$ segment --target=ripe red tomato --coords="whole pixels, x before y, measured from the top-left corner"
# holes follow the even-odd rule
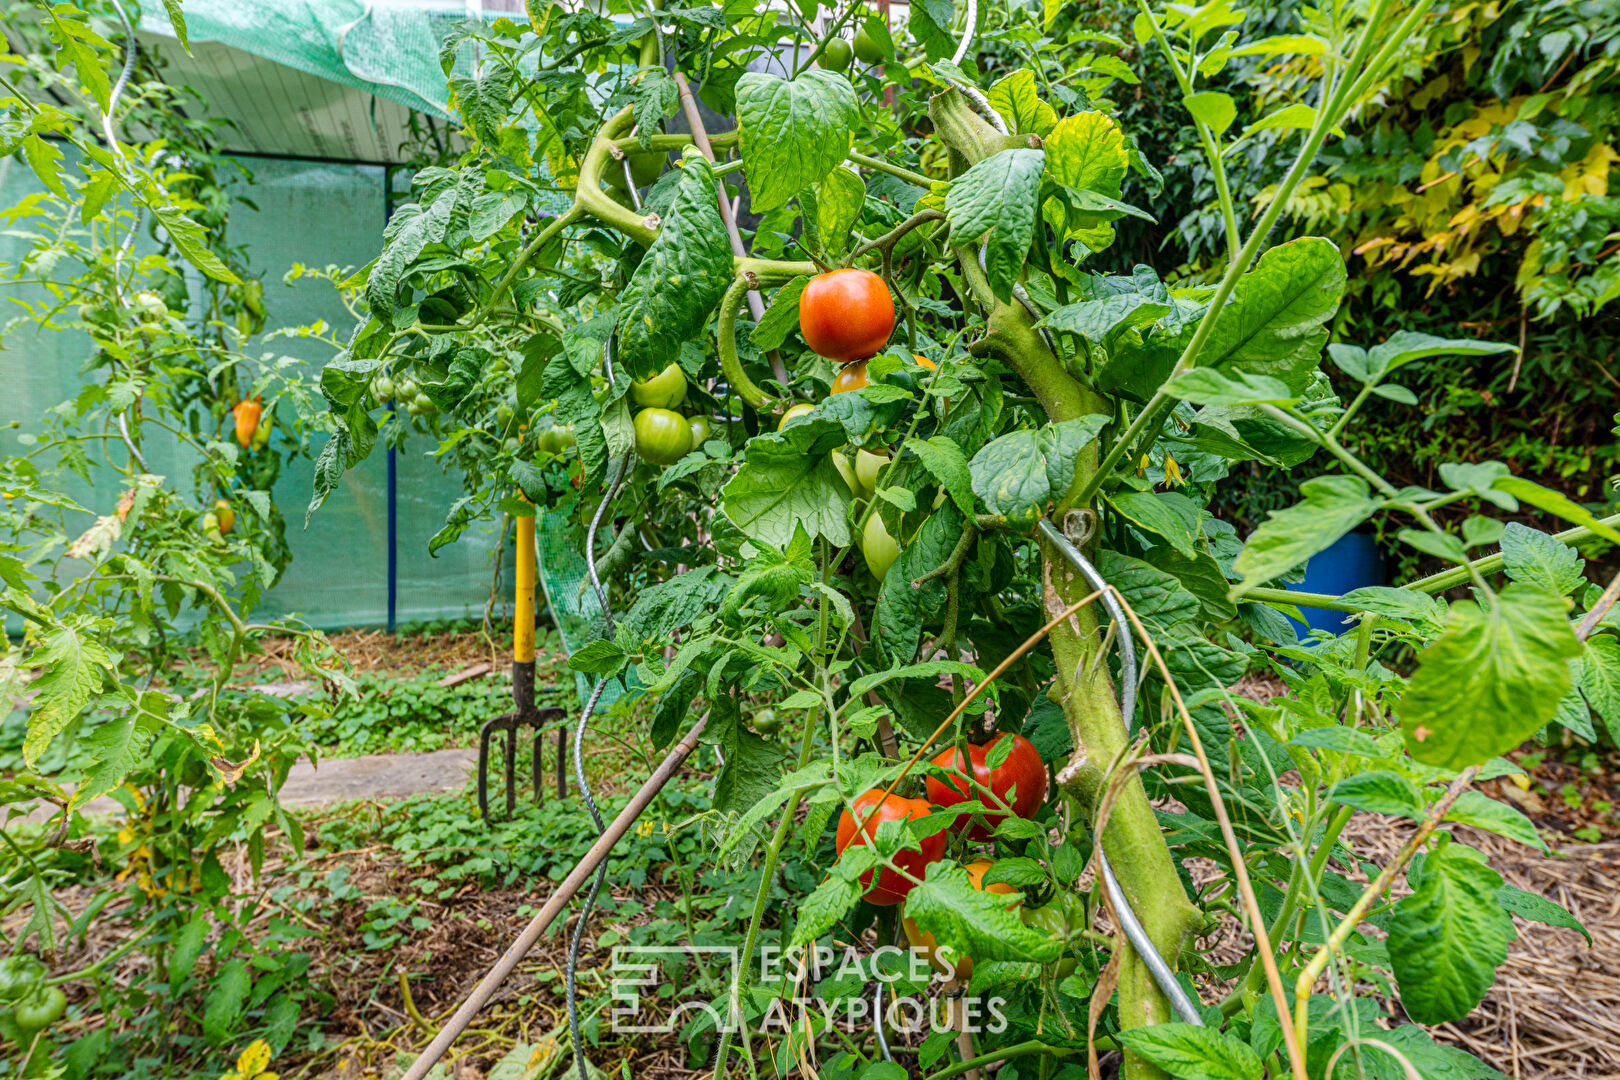
[[[985,747],[987,759],[995,746],[1004,739],[1012,740],[1012,748],[1006,759],[992,770],[992,789],[998,797],[1008,802],[1017,816],[1028,819],[1034,816],[1046,799],[1048,780],[1047,769],[1038,751],[1029,740],[1018,734],[1004,733],[996,736]]]
[[[869,843],[883,822],[923,818],[934,810],[925,800],[907,798],[892,794],[885,798],[882,789],[871,789],[854,799],[853,807],[860,820],[860,826],[847,808],[841,815],[836,834],[836,849],[840,856],[851,843],[858,845]],[[878,906],[891,906],[899,903],[914,887],[914,883],[887,866],[878,871],[869,871],[860,878],[868,903]],[[926,866],[943,858],[945,846],[944,832],[937,832],[920,841],[921,850],[903,850],[893,858],[896,865],[919,880],[925,876]]]
[[[858,361],[842,368],[831,384],[831,393],[835,394],[859,389],[869,385],[867,366],[866,361]]]
[[[967,750],[973,773],[973,784],[968,783],[957,748],[950,746],[930,760],[932,764],[956,773],[957,777],[947,781],[930,776],[926,781],[929,800],[943,808],[976,799],[987,804],[992,803],[979,786],[986,787],[1000,800],[1008,804],[1017,816],[1031,819],[1045,801],[1047,790],[1047,772],[1038,752],[1030,741],[1017,734],[1000,734],[984,746],[968,745]],[[987,841],[1005,813],[983,813],[984,824],[973,824],[968,835],[971,841]],[[1003,763],[992,770],[987,761],[988,750],[1003,739],[1013,739],[1012,749]],[[959,819],[958,827],[970,819]]]
[[[869,358],[882,350],[895,326],[895,309],[887,286],[878,275],[867,270],[850,268],[832,271],[811,278],[799,300],[800,327],[805,343],[818,354],[841,364]]]

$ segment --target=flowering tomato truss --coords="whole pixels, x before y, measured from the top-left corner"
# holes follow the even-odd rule
[[[1115,226],[1159,180],[1115,115],[1110,94],[1133,78],[1120,41],[1086,37],[1065,6],[915,4],[899,36],[859,4],[742,14],[702,5],[618,25],[600,15],[531,5],[531,20],[461,29],[445,51],[478,45],[479,73],[454,85],[470,149],[418,178],[418,203],[397,213],[376,261],[355,279],[372,314],[322,380],[338,431],[321,456],[314,507],[379,439],[377,378],[413,378],[435,408],[417,420],[468,473],[439,545],[478,518],[547,507],[591,553],[611,619],[569,664],[595,680],[625,679],[653,746],[668,747],[697,719],[722,759],[710,818],[719,863],[760,872],[741,948],[923,939],[977,992],[1006,995],[1006,1031],[931,1038],[913,1050],[939,1077],[1025,1056],[1057,1062],[1119,1049],[1133,1078],[1220,1061],[1306,1080],[1308,1051],[1439,1076],[1454,1058],[1414,1024],[1377,1025],[1351,1001],[1359,985],[1391,990],[1418,1024],[1460,1019],[1482,998],[1513,934],[1512,915],[1561,921],[1567,912],[1516,895],[1444,825],[1461,821],[1540,844],[1526,819],[1468,786],[1513,768],[1500,757],[1547,724],[1620,723],[1613,593],[1585,580],[1576,543],[1620,540],[1613,523],[1490,460],[1442,467],[1443,490],[1392,487],[1353,452],[1357,411],[1422,356],[1500,354],[1501,344],[1404,332],[1364,345],[1328,341],[1347,278],[1342,254],[1326,239],[1273,234],[1321,148],[1371,95],[1390,91],[1397,50],[1431,3],[1315,10],[1297,34],[1253,39],[1244,13],[1225,4],[1141,10],[1134,47],[1166,55],[1213,175],[1229,258],[1209,279],[1169,280],[1114,253]],[[1311,57],[1318,82],[1254,129],[1286,128],[1291,164],[1252,222],[1231,202],[1222,160],[1243,139],[1230,97],[1202,85],[1235,55]],[[742,1033],[706,1031],[700,1050],[725,1077],[739,1047],[758,1072],[797,1063],[843,1077],[893,1053],[884,1026],[843,1041],[808,1019],[767,1052],[748,1038],[771,994],[745,974],[733,993]],[[1309,560],[1375,517],[1397,522],[1399,542],[1453,565],[1419,581],[1331,597],[1286,589]],[[1308,471],[1298,501],[1243,538],[1207,508],[1218,487],[1251,461]],[[1413,841],[1365,887],[1343,829],[1357,810],[1416,821]],[[1496,553],[1434,513],[1459,504],[1486,515],[1531,509],[1574,527],[1558,534],[1509,525]],[[1218,917],[1242,922],[1254,944],[1236,966],[1215,965],[1195,945]],[[1307,605],[1345,614],[1346,632],[1301,643],[1287,618]],[[820,876],[793,904],[772,904],[785,858],[810,860]],[[1286,697],[1259,704],[1230,689],[1250,671],[1284,682]],[[1325,356],[1360,389],[1343,401],[1320,368]],[[526,433],[567,425],[573,442],[534,446]],[[809,46],[759,72],[780,38]],[[737,125],[707,133],[697,99]],[[1217,869],[1200,885],[1184,869],[1193,857]]]

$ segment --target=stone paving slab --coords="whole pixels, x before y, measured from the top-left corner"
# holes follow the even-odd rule
[[[312,807],[364,799],[394,800],[417,794],[436,794],[460,789],[477,768],[477,750],[469,748],[456,748],[423,753],[370,755],[352,758],[326,758],[318,766],[302,759],[292,767],[279,799],[287,807]],[[122,812],[122,807],[113,799],[104,797],[92,800],[84,807],[85,814],[106,816]],[[37,808],[28,820],[47,821],[54,807]]]

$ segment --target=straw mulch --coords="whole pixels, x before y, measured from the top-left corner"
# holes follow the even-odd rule
[[[1464,1020],[1438,1028],[1436,1036],[1459,1045],[1517,1080],[1553,1080],[1620,1077],[1620,874],[1620,842],[1589,844],[1554,841],[1552,855],[1545,855],[1491,834],[1466,828],[1466,842],[1488,853],[1492,864],[1509,883],[1560,902],[1588,929],[1594,941],[1590,946],[1580,932],[1515,919],[1520,934],[1485,1001]],[[1381,854],[1392,852],[1399,841],[1391,828],[1376,841]]]
[[[1594,941],[1591,946],[1579,932],[1514,918],[1519,932],[1487,998],[1464,1020],[1431,1029],[1437,1040],[1459,1046],[1516,1080],[1616,1080],[1620,1075],[1620,903],[1620,840],[1590,845],[1565,838],[1555,830],[1541,830],[1553,850],[1547,855],[1491,833],[1459,825],[1456,839],[1484,852],[1506,882],[1561,903],[1587,927]],[[1413,822],[1357,813],[1341,837],[1363,861],[1386,864],[1416,827]],[[1225,919],[1219,929],[1199,943],[1200,952],[1216,964],[1233,964],[1253,942],[1234,919]],[[1204,1001],[1218,1000],[1230,987],[1201,980],[1199,988]],[[1213,866],[1193,868],[1195,881],[1208,881],[1220,873]],[[1395,896],[1407,892],[1403,880],[1396,879]],[[1389,1002],[1390,1009],[1400,1016],[1398,1002]],[[1365,873],[1346,875],[1365,882]]]

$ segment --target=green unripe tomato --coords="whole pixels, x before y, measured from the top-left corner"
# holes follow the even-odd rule
[[[14,1001],[27,996],[40,986],[46,974],[46,968],[38,959],[25,954],[18,954],[0,961],[0,1002]]]
[[[372,381],[372,390],[374,395],[379,402],[388,401],[395,398],[397,390],[394,380],[386,375],[379,375]]]
[[[40,987],[17,1003],[14,1010],[14,1019],[17,1025],[24,1033],[31,1034],[48,1027],[60,1019],[64,1012],[67,1004],[65,993],[58,987]]]
[[[711,436],[711,425],[709,419],[704,416],[694,416],[689,418],[689,426],[691,430],[692,446],[695,449],[702,446]]]
[[[882,48],[863,26],[854,36],[852,48],[855,56],[867,64],[876,64],[885,60],[886,56]]]
[[[779,715],[775,710],[768,708],[756,711],[752,716],[752,725],[755,731],[762,735],[768,735],[776,733],[780,729],[781,723]]]
[[[220,522],[216,513],[210,510],[201,515],[200,523],[205,535],[215,538],[221,536]]]
[[[637,453],[643,460],[656,465],[667,466],[683,458],[691,450],[691,428],[684,416],[665,408],[644,408],[634,416],[635,441]]]
[[[519,448],[521,444],[519,440],[515,437],[507,437],[502,442],[501,447],[503,452],[508,453],[515,453]]]
[[[638,189],[646,187],[656,182],[663,171],[668,159],[667,151],[633,151],[628,154],[631,170],[631,178]]]
[[[876,486],[882,472],[889,463],[889,458],[885,455],[874,454],[863,449],[857,451],[854,468],[860,486],[859,491],[869,498],[875,494]]]
[[[1024,924],[1050,937],[1057,938],[1066,938],[1069,934],[1068,919],[1058,904],[1049,904],[1038,908],[1025,908],[1020,911],[1020,917]]]
[[[675,409],[685,401],[687,392],[687,380],[678,365],[673,363],[648,380],[631,382],[630,395],[633,403],[642,408]]]
[[[783,430],[793,421],[812,412],[816,406],[809,403],[798,403],[786,410],[779,422],[778,431]]]
[[[879,513],[873,512],[869,517],[863,533],[863,554],[869,570],[879,582],[883,582],[888,572],[900,553],[900,546],[887,530]]]
[[[419,392],[414,397],[414,404],[417,410],[417,415],[429,415],[437,411],[436,405],[425,393]]]
[[[575,434],[571,425],[566,426],[554,424],[541,433],[538,440],[539,449],[555,455],[562,455],[576,444]]]
[[[831,451],[830,456],[835,468],[852,494],[860,494],[861,490],[855,470],[843,453],[839,451]]]
[[[515,416],[515,410],[509,403],[503,402],[496,408],[496,421],[498,429],[503,432],[509,428]]]
[[[169,316],[168,308],[162,297],[151,291],[142,291],[136,295],[133,305],[137,314],[143,319],[161,319]]]
[[[845,72],[850,68],[853,56],[853,48],[843,37],[830,37],[826,42],[819,62],[821,67],[832,71]]]
[[[404,377],[397,380],[395,384],[395,394],[400,401],[408,404],[418,395],[418,387],[414,380],[408,377]]]

